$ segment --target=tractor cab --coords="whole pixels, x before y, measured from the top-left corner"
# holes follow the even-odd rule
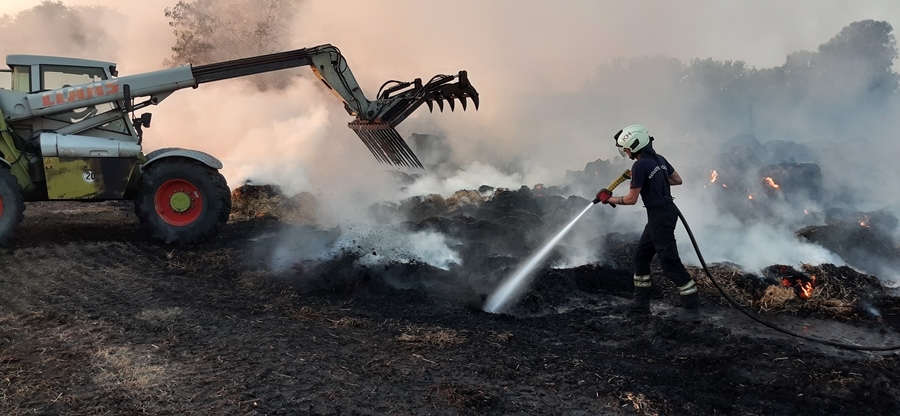
[[[119,101],[112,99],[99,102],[79,103],[95,93],[97,83],[113,79],[116,73],[115,64],[110,62],[36,55],[9,55],[6,60],[9,67],[9,86],[13,93],[39,98],[38,102],[44,101],[60,104],[40,116],[21,119],[14,117],[8,122],[20,142],[15,147],[24,151],[23,161],[31,183],[22,184],[25,200],[72,200],[119,199],[127,197],[129,187],[135,179],[142,153],[138,135],[126,121]],[[35,104],[26,98],[25,102],[31,107]]]
[[[31,93],[61,88],[66,85],[77,85],[109,79],[117,74],[115,63],[82,59],[46,56],[32,55],[7,55],[7,61],[11,74],[11,90],[27,93]]]

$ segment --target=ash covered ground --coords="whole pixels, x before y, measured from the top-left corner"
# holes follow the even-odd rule
[[[678,308],[674,288],[654,269],[654,314],[630,319],[617,311],[632,292],[630,254],[638,232],[600,232],[628,211],[596,206],[536,271],[525,292],[498,315],[482,311],[483,300],[555,232],[590,203],[567,188],[536,186],[507,190],[484,187],[445,196],[421,196],[367,207],[378,226],[322,226],[316,222],[323,208],[314,194],[283,196],[273,187],[244,186],[235,190],[233,217],[221,236],[198,246],[174,247],[154,242],[141,230],[129,203],[31,203],[15,247],[0,256],[0,413],[7,414],[527,414],[900,414],[898,352],[851,351],[790,337],[757,324],[726,303],[699,268],[689,268],[702,288],[704,323],[682,324],[666,319]],[[888,213],[823,212],[797,232],[798,240],[811,241],[843,256],[846,264],[773,264],[757,271],[722,262],[711,265],[711,271],[735,299],[767,320],[799,333],[849,344],[900,345],[900,304],[894,291],[860,267],[897,258],[887,230],[897,225]],[[569,177],[614,177],[622,166],[600,160]],[[882,219],[866,227],[858,224],[859,215]],[[816,284],[807,300],[801,296],[812,275]]]

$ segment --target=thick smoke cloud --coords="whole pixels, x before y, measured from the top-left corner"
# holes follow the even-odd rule
[[[290,49],[330,43],[340,47],[366,94],[372,97],[385,79],[409,80],[466,69],[483,100],[480,111],[433,114],[421,109],[397,129],[405,138],[417,132],[442,137],[443,165],[400,189],[391,170],[379,165],[344,123],[350,121],[341,105],[301,69],[292,72],[287,88],[262,92],[251,83],[238,80],[202,85],[198,90],[178,91],[154,109],[154,124],[145,138],[145,150],[174,146],[204,150],[222,159],[232,188],[247,180],[278,183],[288,192],[311,191],[321,198],[333,224],[362,223],[370,203],[430,193],[443,194],[485,185],[508,187],[564,184],[566,170],[578,170],[595,159],[615,159],[611,135],[626,124],[645,123],[657,139],[656,150],[670,158],[687,183],[673,192],[697,233],[707,261],[736,261],[752,268],[775,262],[841,262],[825,250],[794,241],[792,228],[809,221],[805,213],[835,207],[864,211],[898,208],[897,197],[883,187],[900,179],[891,159],[898,149],[894,136],[898,103],[891,63],[867,48],[840,48],[844,28],[867,19],[890,22],[900,18],[900,7],[889,1],[862,3],[806,1],[691,2],[573,2],[461,1],[449,6],[405,0],[373,2],[302,1],[284,39]],[[159,69],[172,57],[175,36],[163,12],[176,3],[75,0],[0,11],[11,14],[2,26],[10,40],[0,45],[0,52],[66,55],[117,61],[123,75]],[[773,218],[748,225],[737,212],[721,204],[709,186],[711,175],[740,135],[752,135],[760,144],[753,151],[763,164],[790,162],[816,163],[822,168],[823,199],[799,202],[757,195]],[[602,232],[639,231],[644,213],[636,208],[596,227]],[[567,265],[591,259],[572,246]],[[573,236],[570,245],[591,245],[592,235]],[[572,188],[572,192],[588,198],[593,190]],[[64,14],[49,15],[45,11],[62,6]],[[870,56],[848,55],[845,50],[862,50]],[[691,251],[681,234],[682,253]],[[612,178],[598,178],[598,189]]]

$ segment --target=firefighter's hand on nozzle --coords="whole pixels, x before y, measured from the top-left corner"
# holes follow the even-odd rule
[[[599,202],[605,204],[607,204],[609,199],[612,195],[611,191],[605,188],[598,192],[594,201],[592,202],[595,204]]]

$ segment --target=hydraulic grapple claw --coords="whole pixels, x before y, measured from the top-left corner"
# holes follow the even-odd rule
[[[456,100],[460,100],[463,110],[467,109],[466,98],[471,98],[477,111],[479,104],[478,93],[469,81],[466,71],[461,71],[456,75],[437,75],[425,84],[419,79],[409,82],[387,81],[379,92],[377,102],[370,102],[364,109],[354,110],[356,106],[348,107],[348,112],[357,116],[357,120],[348,124],[360,138],[379,161],[383,163],[419,168],[424,168],[415,155],[396,131],[395,127],[404,120],[424,102],[433,113],[434,103],[443,112],[445,99],[449,104],[451,111],[455,111]]]
[[[347,124],[359,137],[379,162],[383,163],[422,169],[423,167],[421,163],[413,152],[393,127],[387,123],[379,122],[370,122],[363,120],[358,120]]]

